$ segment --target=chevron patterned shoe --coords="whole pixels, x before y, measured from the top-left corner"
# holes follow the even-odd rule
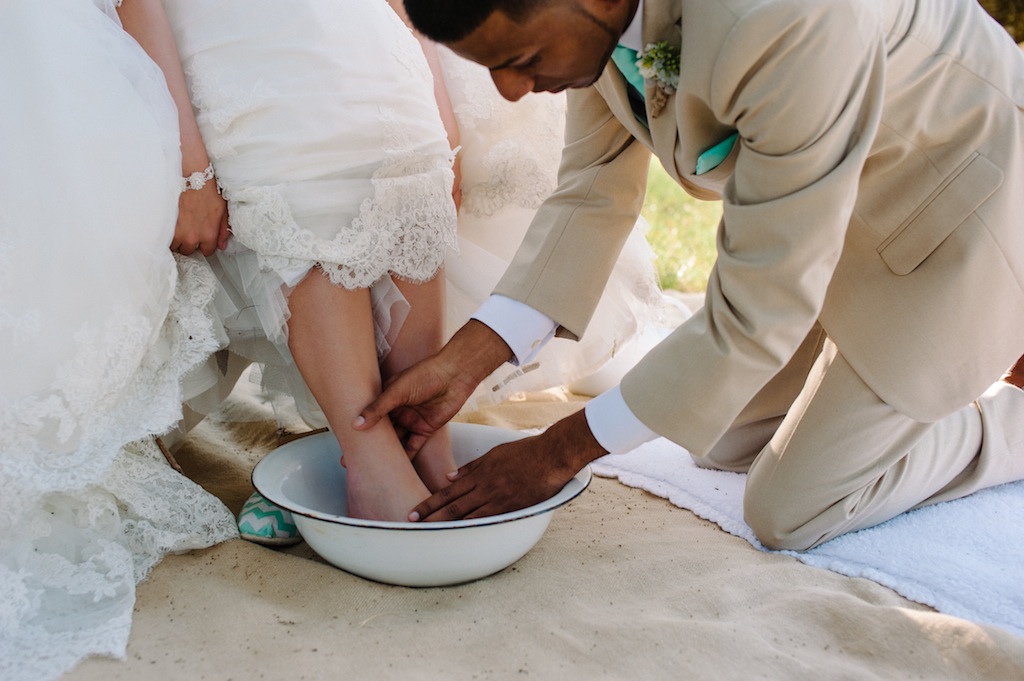
[[[303,541],[291,513],[269,501],[258,492],[254,492],[245,503],[237,520],[240,538],[256,543],[271,546],[279,546],[295,544]]]

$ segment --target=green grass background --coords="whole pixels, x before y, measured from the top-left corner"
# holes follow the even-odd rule
[[[722,213],[721,202],[698,201],[689,196],[666,172],[657,159],[652,159],[645,202],[642,214],[650,225],[647,238],[656,256],[655,263],[662,288],[690,292],[705,291],[708,275],[716,257],[715,234]]]

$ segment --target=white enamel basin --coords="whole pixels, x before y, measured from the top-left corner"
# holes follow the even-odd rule
[[[390,584],[421,587],[451,585],[479,579],[499,571],[521,558],[538,542],[548,526],[554,511],[583,492],[592,480],[589,466],[582,470],[550,499],[522,510],[480,519],[426,523],[374,521],[346,517],[345,470],[340,464],[341,450],[333,434],[327,432],[299,439],[275,449],[255,466],[252,477],[255,488],[268,500],[292,512],[301,535],[315,552],[336,567],[369,579]],[[455,460],[459,467],[485,453],[498,444],[524,437],[521,432],[482,425],[450,423]]]

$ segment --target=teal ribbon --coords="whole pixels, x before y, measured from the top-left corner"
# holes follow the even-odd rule
[[[618,45],[613,52],[612,59],[616,66],[629,83],[635,87],[642,97],[644,97],[645,89],[644,79],[637,66],[638,55],[636,51],[622,45]]]

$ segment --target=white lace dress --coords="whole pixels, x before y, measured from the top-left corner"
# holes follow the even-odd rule
[[[287,294],[317,264],[339,285],[372,289],[379,354],[386,354],[408,308],[391,277],[420,282],[433,278],[443,263],[446,247],[454,245],[455,211],[451,198],[452,156],[434,99],[431,75],[420,45],[384,0],[347,1],[327,0],[165,0],[204,140],[228,202],[233,235],[229,249],[216,257],[214,265],[236,308],[227,321],[232,351],[263,364],[263,385],[291,394],[309,425],[327,425],[295,367],[287,347]]]
[[[564,137],[565,95],[531,94],[514,103],[502,99],[485,69],[439,46],[440,60],[460,132],[463,199],[458,220],[458,251],[450,253],[446,263],[449,335],[460,327],[492,291],[509,264],[541,202],[554,190]],[[690,313],[664,298],[657,282],[653,254],[644,236],[646,224],[641,218],[625,245],[591,322],[580,342],[553,338],[535,360],[520,368],[505,364],[479,385],[465,408],[501,401],[524,391],[536,391],[564,385],[584,394],[597,394],[616,384],[628,367]]]
[[[0,301],[0,585],[0,679],[54,679],[88,654],[125,655],[137,584],[166,553],[204,547],[236,535],[232,516],[219,501],[170,467],[151,437],[175,426],[181,415],[181,378],[221,344],[209,308],[216,282],[202,259],[175,257],[168,249],[174,229],[181,171],[176,112],[159,69],[120,27],[111,2],[103,0],[14,0],[0,3]]]

